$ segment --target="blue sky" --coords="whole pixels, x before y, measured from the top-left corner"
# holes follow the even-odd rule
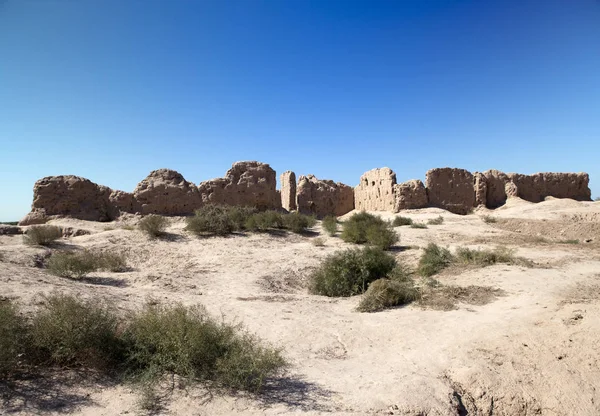
[[[0,0],[0,220],[18,220],[30,210],[34,180],[48,175],[75,174],[116,189],[129,191],[153,169],[167,167],[177,170],[194,183],[223,175],[235,160],[257,160],[269,163],[279,173],[288,170],[357,185],[361,173],[375,167],[391,166],[400,181],[423,177],[428,168],[450,166],[482,171],[493,167],[508,172],[589,171],[593,196],[600,195],[600,0],[334,1],[84,0]]]

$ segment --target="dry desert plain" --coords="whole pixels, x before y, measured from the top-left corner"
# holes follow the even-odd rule
[[[39,265],[49,248],[24,245],[22,236],[0,236],[0,297],[17,300],[26,310],[35,308],[41,294],[60,292],[108,300],[122,313],[138,308],[149,300],[205,306],[212,315],[236,322],[283,351],[291,365],[280,379],[270,380],[262,394],[215,394],[200,385],[164,389],[167,399],[160,415],[325,415],[600,415],[600,203],[552,199],[536,204],[513,198],[494,212],[483,208],[463,217],[435,208],[405,211],[400,214],[421,223],[441,215],[445,222],[422,229],[395,227],[401,238],[392,255],[414,266],[429,241],[454,250],[458,247],[491,248],[501,245],[532,261],[534,267],[500,264],[487,267],[451,267],[435,277],[442,285],[479,286],[497,289],[491,297],[472,296],[456,299],[454,307],[432,308],[416,303],[375,313],[356,312],[360,297],[331,298],[309,294],[306,285],[309,273],[326,255],[352,246],[324,233],[319,222],[311,236],[258,234],[197,238],[184,231],[185,218],[172,218],[167,238],[151,239],[133,227],[139,217],[132,216],[109,224],[67,219],[53,220],[50,224],[86,230],[91,234],[68,238],[60,244],[125,253],[130,270],[122,273],[95,273],[80,281],[50,275]],[[138,395],[131,386],[84,378],[75,371],[66,371],[63,376],[40,380],[23,380],[0,387],[0,414],[53,414],[110,415],[139,414]],[[324,239],[324,246],[312,244],[315,237]],[[386,219],[393,219],[394,213],[376,213]],[[484,214],[495,218],[497,222],[483,222]]]

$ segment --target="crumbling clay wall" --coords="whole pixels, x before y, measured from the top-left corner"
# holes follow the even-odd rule
[[[151,172],[148,176],[137,185],[133,193],[134,198],[140,206],[142,214],[179,215],[186,215],[191,214],[201,206],[202,201],[197,188],[193,183],[186,181],[182,175],[174,170],[166,169],[160,169]]]
[[[531,202],[540,202],[549,196],[557,198],[570,198],[575,200],[586,201],[591,200],[591,192],[589,188],[589,176],[584,173],[538,173],[531,175],[524,175],[516,173],[511,173],[506,176],[516,185],[518,197]]]
[[[246,162],[237,162],[233,164],[231,169],[228,170],[224,178],[218,178],[200,183],[198,189],[203,203],[209,203],[242,206],[252,206],[261,209],[276,209],[281,208],[281,197],[276,189],[276,172],[267,164],[254,161],[248,161]]]
[[[290,171],[286,171],[280,175],[281,189],[280,191],[282,208],[288,211],[292,211],[297,209],[296,200],[296,177],[294,172]]]
[[[301,213],[313,215],[320,217],[331,215],[340,216],[346,214],[354,209],[354,195],[353,188],[342,183],[337,183],[330,180],[320,180],[313,175],[308,175],[299,177],[296,198],[297,209]]]
[[[428,202],[427,191],[422,181],[420,180],[411,180],[400,184],[394,185],[393,192],[394,190],[394,208],[393,212],[398,212],[405,209],[416,209],[428,207]]]
[[[21,220],[20,225],[27,225],[44,223],[52,216],[67,216],[83,220],[98,221],[111,221],[109,197],[111,190],[107,187],[96,184],[88,179],[72,175],[64,175],[45,177],[37,181],[34,186],[34,194],[31,212]]]
[[[374,211],[393,211],[395,206],[394,186],[396,185],[396,174],[389,168],[385,167],[371,170],[363,174],[360,179],[360,183],[354,188],[354,205],[357,210]]]
[[[473,209],[475,202],[474,177],[469,171],[463,169],[449,168],[438,168],[427,171],[426,176],[426,183],[429,205],[447,210],[454,213],[464,215],[468,213]]]

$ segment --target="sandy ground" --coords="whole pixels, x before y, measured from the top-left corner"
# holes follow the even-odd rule
[[[502,289],[506,294],[483,306],[462,304],[450,311],[424,309],[417,305],[368,314],[354,311],[361,297],[334,299],[308,294],[304,283],[310,270],[330,253],[349,246],[337,238],[321,234],[326,246],[315,247],[312,236],[253,235],[198,239],[184,232],[184,219],[173,219],[167,238],[151,240],[138,231],[122,228],[126,223],[96,223],[73,220],[54,220],[54,224],[88,230],[91,234],[63,240],[62,245],[125,252],[131,270],[123,273],[97,273],[82,282],[51,276],[38,266],[49,249],[24,246],[21,236],[0,236],[0,297],[14,298],[33,308],[41,294],[57,291],[104,298],[124,312],[138,307],[149,299],[204,305],[212,313],[243,324],[250,331],[282,348],[292,365],[284,378],[272,381],[262,396],[219,396],[198,387],[174,388],[161,414],[172,415],[285,415],[289,414],[398,415],[600,415],[600,204],[553,199],[537,204],[516,200],[495,211],[482,209],[464,217],[433,208],[401,213],[421,223],[442,214],[445,223],[425,229],[398,227],[401,248],[392,253],[413,265],[429,241],[454,249],[459,246],[492,248],[500,244],[516,249],[518,254],[535,262],[534,268],[504,265],[443,273],[438,279],[444,284],[487,286]],[[138,414],[137,395],[130,387],[81,380],[67,375],[63,381],[24,383],[4,395],[0,414],[60,414],[105,415]],[[484,214],[497,218],[496,224],[483,222]],[[394,218],[392,213],[380,213],[385,218]],[[566,244],[576,238],[579,244]]]

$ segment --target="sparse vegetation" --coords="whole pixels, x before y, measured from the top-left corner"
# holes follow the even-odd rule
[[[24,236],[24,243],[31,245],[40,245],[45,246],[49,245],[57,240],[62,237],[62,231],[60,227],[49,225],[32,225],[26,232]]]
[[[367,243],[385,250],[393,246],[399,239],[391,224],[383,220],[379,217],[365,212],[361,212],[352,216],[348,220],[343,223],[343,229],[341,237],[345,242],[359,244]]]
[[[335,236],[338,228],[337,219],[335,216],[326,216],[322,221],[322,226],[325,231],[331,236]]]
[[[17,226],[18,225],[18,221],[9,221],[7,222],[0,222],[0,224],[5,225]]]
[[[413,284],[412,280],[403,282],[387,279],[378,279],[370,284],[366,292],[358,305],[357,310],[361,312],[374,312],[383,310],[391,307],[403,305],[412,302],[418,298],[418,291]]]
[[[307,231],[307,229],[312,227],[316,225],[316,220],[314,217],[298,213],[297,211],[292,213],[283,215],[283,223],[285,228],[295,233],[303,233]]]
[[[193,217],[188,218],[186,229],[198,236],[204,236],[215,235],[224,236],[237,231],[267,232],[273,230],[289,230],[295,233],[303,233],[316,224],[316,218],[298,213],[283,214],[277,211],[271,210],[261,212],[257,212],[256,209],[247,207],[234,207],[218,205],[206,205],[195,212]]]
[[[121,360],[122,346],[117,334],[117,328],[118,320],[113,308],[100,302],[96,299],[87,301],[65,294],[52,294],[44,299],[41,307],[33,318],[30,327],[30,339],[33,358],[37,363],[49,366],[63,366],[102,369],[108,370]]]
[[[432,225],[440,225],[444,223],[444,219],[441,215],[433,219],[429,219],[427,222],[427,224]]]
[[[120,272],[126,270],[126,260],[124,256],[116,253],[104,252],[94,252],[85,250],[76,252],[56,252],[51,255],[47,263],[47,268],[50,273],[61,277],[76,278],[81,278],[94,271],[103,270],[113,272]]]
[[[410,228],[419,229],[426,229],[428,228],[426,224],[422,223],[412,223],[410,226]]]
[[[484,215],[483,217],[482,215],[482,220],[486,223],[496,223],[497,221],[498,220],[494,217],[490,215]]]
[[[597,202],[600,201],[600,196],[598,197],[597,197],[593,200]]]
[[[393,221],[393,223],[392,223],[394,227],[402,226],[411,225],[413,224],[413,220],[411,218],[407,217],[400,216],[396,216]]]
[[[143,310],[132,317],[123,335],[127,353],[127,362],[131,376],[138,380],[146,381],[156,379],[165,374],[176,374],[193,381],[211,382],[221,386],[242,390],[257,391],[261,389],[267,376],[275,373],[287,364],[278,350],[262,345],[257,338],[243,331],[240,327],[218,322],[209,316],[202,307],[189,308],[179,305],[169,307],[161,305],[147,305]]]
[[[378,279],[386,277],[397,266],[394,257],[375,247],[366,247],[361,249],[350,249],[334,253],[326,258],[310,277],[310,291],[315,294],[333,297],[345,297],[364,293],[370,283]]]
[[[568,239],[564,240],[561,240],[557,241],[557,243],[562,244],[569,244],[576,245],[580,243],[581,242],[577,239]]]
[[[23,342],[24,330],[23,319],[19,315],[17,307],[10,301],[0,301],[0,378],[14,372],[18,364],[21,347]]]
[[[241,229],[240,222],[248,220],[241,217],[244,212],[236,210],[233,216],[231,208],[227,206],[216,205],[208,204],[195,211],[195,215],[187,219],[187,223],[186,230],[187,230],[198,236],[215,235],[224,236]]]
[[[422,307],[427,308],[446,311],[456,309],[458,303],[465,303],[471,305],[483,305],[489,303],[498,297],[504,295],[504,291],[496,288],[472,285],[468,286],[440,285],[439,284],[428,287],[421,291],[421,295],[419,299],[419,303]]]
[[[149,304],[139,312],[134,312],[125,317],[118,315],[113,307],[96,299],[82,300],[72,295],[52,294],[46,297],[30,319],[20,318],[17,308],[8,302],[0,302],[0,374],[4,377],[26,370],[30,373],[37,370],[67,368],[99,371],[118,380],[130,380],[140,387],[143,402],[149,406],[157,404],[154,386],[164,375],[176,375],[193,382],[209,383],[214,386],[256,392],[262,388],[267,377],[276,374],[287,365],[280,351],[263,343],[240,327],[215,320],[202,307],[166,306],[158,304]]]
[[[441,270],[450,265],[454,258],[448,249],[441,247],[434,243],[429,243],[419,261],[418,270],[419,274],[424,277],[428,277],[440,272]]]
[[[514,255],[514,251],[505,247],[498,247],[492,250],[477,250],[461,247],[456,250],[455,258],[457,262],[465,264],[472,264],[483,267],[499,263],[514,264],[530,266],[530,261],[521,257],[517,257]]]
[[[429,277],[439,272],[452,264],[472,265],[484,267],[499,263],[532,267],[533,263],[526,258],[515,256],[514,250],[509,249],[505,247],[497,247],[491,251],[486,249],[480,250],[472,249],[464,247],[459,247],[454,255],[447,249],[439,246],[431,242],[425,249],[419,261],[418,273],[423,277]]]
[[[164,217],[159,215],[151,214],[142,218],[138,224],[138,228],[152,238],[160,237],[163,234],[169,223],[169,221]]]
[[[270,230],[283,229],[284,227],[284,221],[283,216],[281,213],[274,211],[265,211],[263,212],[255,213],[249,217],[245,223],[245,227],[248,231],[259,232],[266,232]]]
[[[323,238],[319,237],[312,239],[312,244],[317,247],[321,247],[325,246],[325,241]]]

